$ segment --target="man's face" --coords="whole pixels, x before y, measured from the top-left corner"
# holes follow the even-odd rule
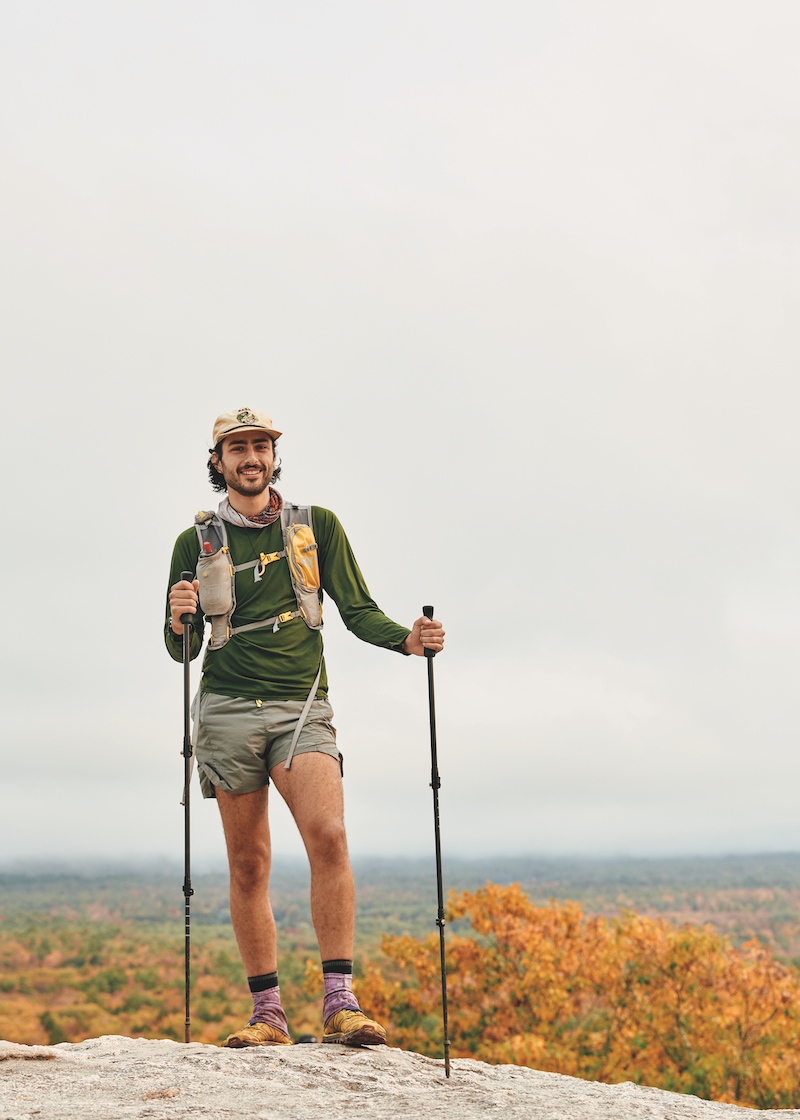
[[[255,431],[227,436],[223,441],[221,449],[221,456],[212,453],[211,460],[214,467],[222,474],[228,489],[247,497],[257,496],[267,490],[274,468],[274,452],[273,441],[269,435]]]

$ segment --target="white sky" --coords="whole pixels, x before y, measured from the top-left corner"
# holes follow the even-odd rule
[[[408,2],[31,2],[4,5],[0,22],[2,353],[6,504],[0,857],[181,855],[181,675],[161,645],[162,600],[173,539],[211,499],[204,468],[214,415],[240,405],[269,410],[283,431],[284,495],[333,508],[343,521],[375,598],[391,616],[408,624],[430,600],[448,628],[448,651],[437,662],[444,843],[448,853],[674,853],[800,848],[800,639],[797,334],[800,159],[799,6],[788,2]],[[326,629],[331,695],[346,761],[349,834],[357,854],[425,854],[432,838],[424,664],[365,646],[344,632],[331,605]],[[195,851],[210,858],[222,849],[215,808],[195,795]],[[275,851],[299,850],[287,814],[275,811]]]

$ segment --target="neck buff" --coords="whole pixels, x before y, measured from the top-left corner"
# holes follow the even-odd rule
[[[218,514],[221,519],[236,526],[259,530],[274,523],[279,517],[283,507],[283,499],[279,493],[270,486],[269,491],[269,500],[263,511],[251,517],[241,514],[231,506],[227,495],[218,506]]]

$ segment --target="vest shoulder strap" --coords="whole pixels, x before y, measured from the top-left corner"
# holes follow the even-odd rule
[[[224,523],[217,513],[200,510],[195,516],[194,521],[199,543],[200,553],[209,555],[215,553],[221,548],[227,549],[228,545],[227,534]]]
[[[307,505],[297,505],[286,501],[281,512],[281,522],[284,534],[291,524],[301,524],[309,526],[313,532],[312,513],[312,507]]]

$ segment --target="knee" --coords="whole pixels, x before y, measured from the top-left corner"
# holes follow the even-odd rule
[[[336,863],[348,860],[347,842],[344,824],[340,821],[318,821],[312,826],[307,837],[307,844],[310,851],[319,859],[325,862]]]
[[[255,849],[244,852],[231,852],[229,861],[231,885],[244,893],[266,888],[269,878],[270,863],[269,854],[266,850]]]

